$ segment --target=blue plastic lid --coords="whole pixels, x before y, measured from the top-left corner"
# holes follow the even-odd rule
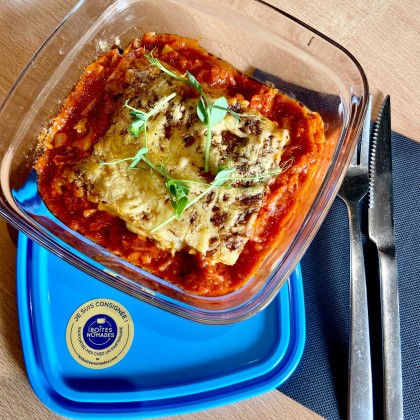
[[[61,415],[80,418],[123,418],[160,417],[206,409],[244,399],[276,388],[288,378],[300,361],[305,341],[305,325],[303,292],[301,272],[298,266],[272,303],[258,314],[242,322],[226,325],[208,325],[197,323],[164,311],[115,289],[80,271],[20,234],[17,261],[17,287],[19,319],[23,351],[29,380],[36,394],[47,407]]]

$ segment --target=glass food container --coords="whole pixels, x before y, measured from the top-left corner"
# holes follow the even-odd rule
[[[265,2],[257,0],[235,0],[228,2],[221,0],[110,0],[93,1],[81,0],[37,52],[9,93],[0,109],[0,150],[1,172],[0,213],[10,224],[57,255],[94,277],[142,300],[179,315],[204,323],[221,324],[240,321],[260,311],[273,299],[300,259],[317,231],[334,199],[357,141],[365,114],[368,95],[367,80],[360,66],[350,53],[322,34]],[[37,136],[51,116],[55,115],[88,63],[115,44],[126,46],[132,39],[150,31],[158,33],[169,33],[199,39],[201,46],[213,54],[227,61],[241,71],[260,80],[273,83],[286,93],[304,103],[312,110],[320,113],[325,122],[326,148],[315,176],[297,211],[287,224],[288,235],[266,258],[257,273],[241,289],[222,297],[204,297],[191,294],[121,259],[68,228],[47,211],[36,189],[36,176],[33,167]]]

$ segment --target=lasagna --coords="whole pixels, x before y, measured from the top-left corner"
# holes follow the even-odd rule
[[[59,112],[40,136],[40,154],[35,165],[40,193],[51,212],[69,226],[119,256],[191,293],[208,296],[224,295],[238,289],[250,279],[269,252],[284,233],[281,226],[292,215],[299,203],[299,197],[311,180],[324,144],[323,124],[320,116],[273,88],[257,82],[201,48],[197,41],[173,35],[148,33],[140,40],[133,40],[125,50],[114,48],[90,64]]]

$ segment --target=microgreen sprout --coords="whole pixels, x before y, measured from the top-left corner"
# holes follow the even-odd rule
[[[261,179],[277,176],[280,173],[288,169],[293,161],[293,156],[281,165],[277,170],[267,173],[251,177],[241,177],[233,176],[235,169],[222,166],[218,168],[218,172],[213,181],[209,184],[201,181],[191,180],[181,180],[171,177],[168,173],[164,163],[153,164],[146,156],[148,149],[145,146],[138,151],[134,157],[130,157],[110,162],[101,162],[101,165],[110,165],[119,163],[125,161],[132,161],[128,169],[139,169],[138,164],[142,161],[146,163],[150,168],[165,178],[165,184],[168,191],[171,204],[174,210],[174,214],[170,217],[151,229],[152,234],[175,219],[180,219],[185,210],[193,205],[215,188],[237,188],[231,185],[236,181],[257,181]],[[207,187],[204,191],[197,195],[194,199],[190,200],[189,195],[190,189],[188,186],[189,183],[199,184]],[[247,187],[238,187],[242,189]]]
[[[150,168],[165,178],[165,184],[169,193],[170,200],[171,204],[174,209],[174,215],[179,218],[181,217],[189,201],[188,197],[189,189],[185,181],[172,178],[168,173],[164,163],[153,164],[146,156],[148,149],[144,147],[137,152],[135,156],[110,162],[101,162],[101,165],[110,165],[119,163],[125,161],[132,161],[128,169],[139,169],[138,164],[142,161],[146,163]]]
[[[150,117],[155,115],[162,109],[164,105],[171,101],[177,94],[174,91],[173,93],[164,98],[155,105],[149,112],[145,112],[141,110],[134,108],[128,104],[128,99],[125,103],[125,107],[131,110],[130,115],[136,119],[130,124],[130,131],[131,136],[137,137],[143,129],[145,140],[145,145],[147,148],[147,123]]]
[[[193,199],[188,201],[183,209],[183,211],[195,204],[197,202],[206,195],[212,190],[217,187],[220,187],[228,181],[230,176],[235,170],[233,169],[223,169],[218,173],[214,179],[204,191],[198,195]],[[150,232],[153,233],[167,224],[174,220],[177,216],[176,213],[151,229]]]
[[[275,177],[281,173],[284,172],[289,169],[294,161],[294,156],[292,156],[287,160],[280,164],[279,168],[274,171],[254,176],[248,177],[229,177],[230,181],[258,181],[262,179]]]
[[[153,57],[152,52],[144,55],[151,64],[157,67],[164,72],[172,77],[185,83],[189,83],[200,95],[196,111],[199,118],[207,127],[207,133],[205,147],[204,169],[205,173],[209,171],[209,160],[213,126],[214,126],[224,119],[228,112],[229,113],[239,120],[241,115],[229,109],[226,97],[221,97],[213,101],[206,95],[202,86],[192,74],[187,70],[184,76],[179,75],[166,68],[157,58]]]
[[[202,184],[208,186],[205,190],[190,201],[188,198],[188,192],[185,196],[181,190],[182,210],[180,214],[176,212],[170,217],[151,229],[150,232],[153,233],[177,218],[179,219],[183,212],[197,202],[215,188],[233,188],[232,183],[236,181],[257,181],[261,179],[274,177],[288,169],[294,161],[293,155],[290,159],[280,165],[279,169],[268,173],[259,175],[252,177],[239,177],[231,176],[235,173],[235,169],[229,168],[222,166],[218,168],[218,173],[212,182],[208,184],[199,181],[187,180],[172,180],[175,181],[184,187],[189,188],[185,185],[188,183],[193,183]],[[173,206],[175,210],[174,204]]]
[[[164,66],[162,64],[159,60],[152,55],[153,51],[149,54],[145,53],[144,55],[147,60],[153,65],[157,67],[164,72],[174,78],[178,80],[183,82],[188,83],[188,82],[185,77],[179,75],[171,71]]]

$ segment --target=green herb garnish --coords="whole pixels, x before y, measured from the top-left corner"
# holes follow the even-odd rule
[[[179,75],[166,68],[157,58],[153,57],[152,53],[144,55],[152,65],[154,65],[167,74],[176,79],[189,84],[201,95],[197,105],[196,111],[199,118],[207,127],[207,134],[205,148],[204,171],[209,172],[209,159],[212,134],[212,127],[224,119],[227,113],[229,113],[238,119],[242,116],[241,115],[229,109],[226,97],[221,97],[212,102],[209,96],[205,94],[202,86],[192,74],[187,70],[184,77]]]
[[[165,184],[169,193],[170,200],[171,204],[174,209],[174,215],[179,218],[181,217],[189,201],[188,196],[189,192],[189,188],[186,183],[186,181],[174,179],[170,176],[167,171],[164,163],[153,164],[146,156],[148,149],[144,147],[137,152],[135,156],[110,162],[101,162],[102,165],[110,165],[119,163],[125,161],[132,161],[128,169],[140,169],[136,167],[141,161],[145,162],[150,168],[165,178]]]
[[[172,94],[163,99],[154,106],[149,112],[145,112],[141,110],[131,107],[128,103],[128,99],[125,103],[125,107],[131,110],[130,115],[137,119],[131,123],[129,131],[132,136],[137,137],[143,129],[145,137],[145,145],[147,148],[147,122],[149,118],[157,114],[163,107],[167,103],[173,99],[177,95],[174,91]]]
[[[208,188],[198,195],[192,200],[187,202],[187,203],[183,209],[183,211],[192,206],[212,190],[217,187],[223,186],[229,179],[230,174],[234,173],[234,169],[224,169],[217,173],[215,178],[210,184]],[[149,231],[153,233],[167,224],[174,220],[178,216],[175,214],[170,217],[156,226]]]
[[[171,71],[164,66],[162,64],[159,60],[152,55],[153,51],[149,54],[145,53],[144,55],[147,60],[153,65],[157,67],[161,70],[169,75],[174,78],[183,82],[188,83],[187,79],[186,78],[175,73]]]
[[[226,166],[219,167],[218,172],[213,181],[209,184],[201,181],[189,180],[179,180],[172,177],[168,174],[164,163],[153,164],[145,155],[148,153],[148,149],[145,146],[138,151],[134,157],[124,158],[116,161],[108,162],[101,162],[102,165],[110,165],[119,163],[125,161],[132,161],[128,169],[140,169],[136,166],[143,160],[150,168],[165,178],[165,184],[169,193],[170,201],[175,213],[167,219],[151,229],[150,232],[152,233],[169,223],[176,218],[180,219],[184,211],[196,203],[208,193],[215,188],[237,188],[231,186],[234,181],[255,181],[266,178],[275,176],[287,169],[293,161],[293,157],[283,164],[278,170],[272,172],[251,177],[235,177],[231,175],[235,172],[235,169],[224,167]],[[187,184],[192,183],[208,186],[204,191],[191,200],[189,198],[189,194],[190,190]],[[247,187],[237,187],[245,189]]]
[[[145,138],[145,146],[138,150],[135,156],[126,158],[111,162],[101,162],[102,165],[116,164],[125,161],[131,161],[128,169],[143,169],[138,166],[142,161],[165,179],[165,184],[169,194],[170,201],[174,211],[173,215],[150,230],[153,233],[176,218],[180,218],[186,209],[193,205],[215,188],[248,188],[246,187],[235,187],[231,185],[237,181],[256,181],[264,178],[273,177],[285,170],[291,165],[292,159],[282,164],[278,170],[272,172],[251,177],[238,177],[232,176],[236,169],[223,166],[218,168],[218,172],[213,181],[209,184],[205,182],[193,180],[179,180],[172,177],[168,174],[165,164],[161,162],[154,164],[146,156],[149,150],[147,146],[147,123],[149,118],[157,114],[163,107],[167,103],[176,96],[175,92],[160,101],[148,112],[137,109],[125,103],[125,107],[131,110],[130,115],[136,119],[130,125],[130,134],[136,137],[143,131]],[[202,86],[192,74],[187,71],[184,77],[171,71],[161,64],[159,60],[150,54],[144,54],[149,62],[174,78],[192,86],[200,95],[196,110],[198,117],[207,127],[207,137],[205,147],[205,156],[204,169],[207,173],[209,169],[209,159],[212,127],[224,119],[228,112],[238,120],[244,116],[255,116],[246,114],[239,114],[229,109],[226,97],[221,97],[213,101],[204,91]],[[188,183],[200,184],[207,187],[191,201],[189,197],[190,190]]]

